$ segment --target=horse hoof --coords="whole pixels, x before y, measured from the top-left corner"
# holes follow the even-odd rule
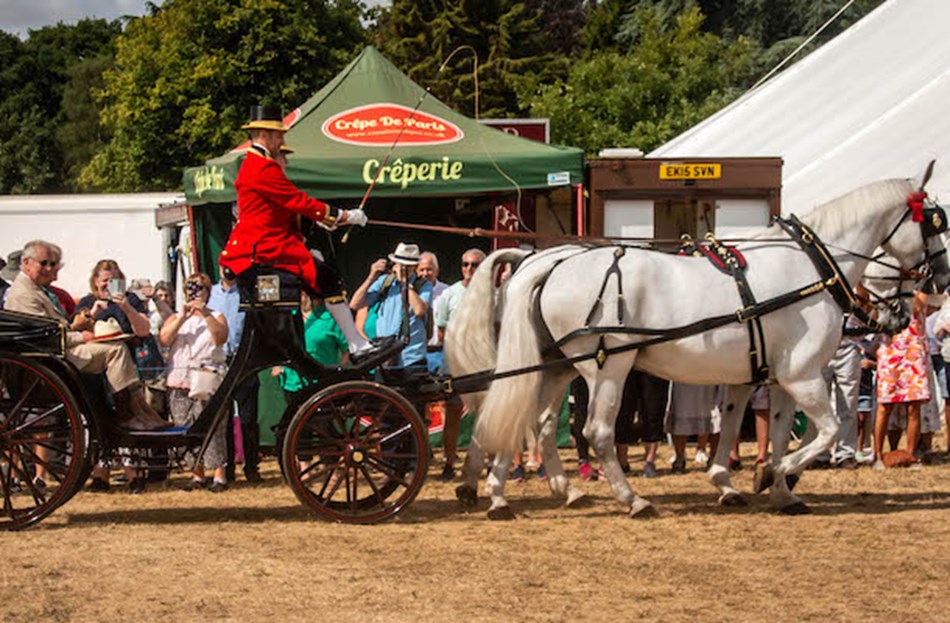
[[[775,474],[772,465],[764,462],[756,464],[753,483],[753,490],[755,494],[759,494],[771,487],[774,482]]]
[[[576,508],[583,505],[587,500],[586,494],[583,492],[575,489],[568,492],[567,499],[565,505],[568,508]]]
[[[463,508],[469,509],[477,507],[477,492],[472,486],[462,484],[458,486],[455,491],[457,497]]]
[[[490,520],[497,521],[510,521],[515,519],[515,516],[508,505],[489,509],[487,515]]]
[[[719,500],[720,505],[726,507],[744,507],[748,505],[748,503],[744,496],[737,492],[729,492],[722,495]]]
[[[633,519],[650,519],[659,517],[659,513],[655,507],[649,502],[645,500],[638,500],[633,503],[629,515]]]
[[[801,501],[798,501],[779,509],[782,514],[791,516],[813,514],[811,508]]]

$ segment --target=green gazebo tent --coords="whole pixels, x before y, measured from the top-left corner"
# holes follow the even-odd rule
[[[361,198],[392,147],[392,153],[373,190],[373,197],[461,196],[501,191],[528,190],[580,184],[583,178],[583,153],[580,149],[547,145],[501,132],[459,114],[426,93],[371,46],[366,48],[339,74],[285,120],[291,126],[285,141],[297,152],[289,157],[288,177],[306,193],[322,199]],[[246,144],[200,166],[184,170],[185,198],[190,205],[233,202],[236,198],[233,183],[246,151]],[[411,114],[421,99],[417,112]]]

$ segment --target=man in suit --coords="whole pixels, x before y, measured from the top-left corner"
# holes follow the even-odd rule
[[[20,272],[9,289],[6,302],[6,310],[56,319],[66,330],[66,357],[81,373],[104,373],[112,390],[120,426],[135,430],[148,430],[167,427],[168,423],[157,415],[146,402],[136,368],[129,349],[121,342],[94,342],[92,332],[77,330],[86,319],[78,317],[70,321],[56,296],[49,288],[57,273],[59,258],[55,244],[35,239],[24,246]]]
[[[297,188],[286,176],[278,160],[284,147],[284,136],[288,129],[279,108],[268,106],[254,106],[251,110],[251,122],[241,127],[249,131],[251,143],[235,181],[238,200],[238,219],[220,256],[220,264],[236,275],[248,269],[254,264],[265,264],[298,275],[313,294],[324,299],[327,309],[344,333],[352,353],[359,357],[366,357],[375,350],[356,329],[351,312],[344,298],[342,281],[332,266],[312,255],[305,244],[297,223],[299,216],[307,218],[330,230],[344,224],[364,226],[368,220],[362,210],[340,210],[313,198]]]

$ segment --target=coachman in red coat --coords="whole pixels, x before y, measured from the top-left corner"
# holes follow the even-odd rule
[[[313,220],[331,230],[343,224],[364,226],[368,220],[362,210],[338,210],[301,192],[286,176],[282,167],[275,158],[284,147],[284,135],[287,130],[279,107],[255,106],[251,108],[251,121],[242,127],[249,130],[252,143],[235,182],[238,199],[238,218],[218,262],[237,276],[255,264],[265,264],[300,276],[312,293],[323,298],[328,309],[348,339],[351,351],[356,352],[366,349],[368,344],[355,329],[351,313],[344,300],[342,283],[336,270],[310,253],[297,226],[298,215]]]

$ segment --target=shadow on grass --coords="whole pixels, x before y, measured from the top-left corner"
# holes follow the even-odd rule
[[[159,508],[70,512],[66,524],[49,523],[47,527],[55,529],[75,525],[105,525],[114,523],[152,525],[240,523],[253,524],[275,521],[284,522],[320,522],[325,520],[300,504],[263,507],[194,507],[174,506]],[[837,494],[802,494],[802,498],[816,516],[881,515],[915,511],[950,510],[950,492],[882,493],[856,492]],[[567,518],[623,517],[625,510],[610,496],[589,495],[575,507],[567,509],[561,499],[548,496],[509,498],[509,503],[516,519],[560,521]],[[701,515],[715,516],[751,514],[778,514],[769,504],[767,495],[747,496],[748,506],[724,508],[719,505],[717,493],[654,494],[648,498],[665,518]],[[464,509],[456,499],[417,499],[389,521],[401,524],[419,524],[484,520],[489,506],[488,498],[480,497],[475,509]]]

